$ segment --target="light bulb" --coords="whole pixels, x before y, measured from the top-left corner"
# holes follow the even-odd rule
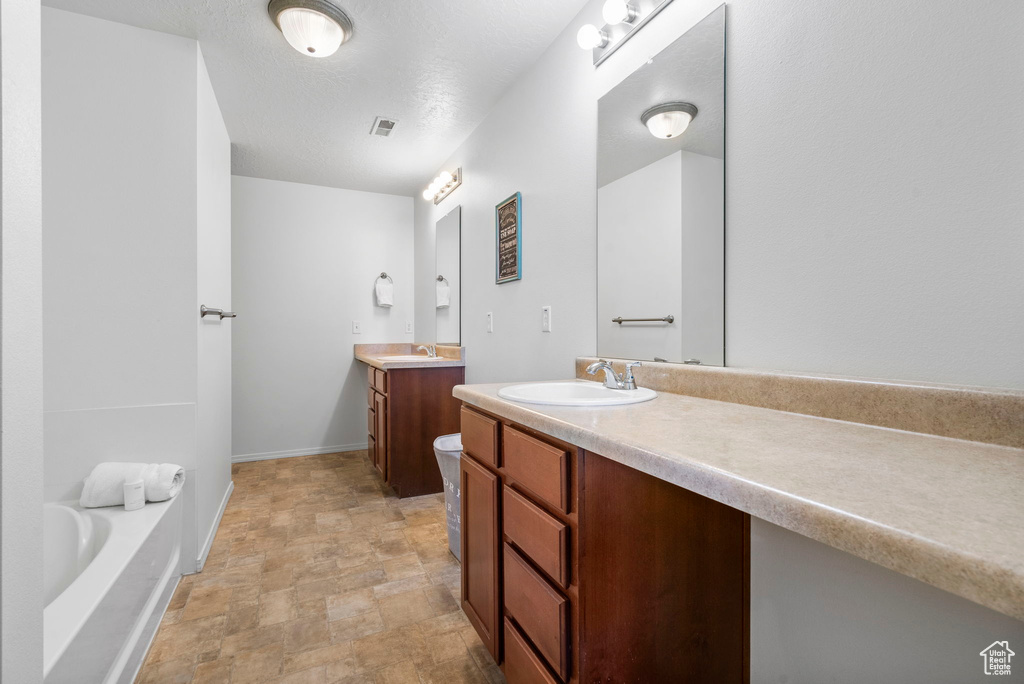
[[[429,187],[427,189],[423,191],[422,196],[424,200],[429,200],[433,199],[434,195],[434,194]]]
[[[432,194],[436,194],[439,189],[439,185],[437,179],[435,179],[430,185],[428,188]]]
[[[580,28],[577,34],[577,42],[581,49],[592,49],[605,46],[608,42],[607,34],[592,24],[586,24]]]
[[[685,132],[698,111],[694,105],[682,102],[675,102],[659,105],[648,110],[642,115],[641,120],[653,136],[664,139],[676,138]]]
[[[454,179],[453,175],[447,171],[442,171],[439,177],[440,180],[443,185],[446,185],[452,182]]]
[[[325,14],[307,8],[291,7],[280,12],[277,18],[280,28],[288,43],[299,52],[308,56],[320,58],[327,57],[335,53],[345,39],[345,32],[339,24]]]
[[[636,10],[630,3],[625,0],[607,0],[603,6],[602,15],[605,22],[610,25],[615,25],[621,23],[630,23],[636,18]]]

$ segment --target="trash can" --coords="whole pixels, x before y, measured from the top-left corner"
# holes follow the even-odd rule
[[[444,489],[449,547],[452,554],[461,562],[460,551],[460,455],[462,448],[461,433],[439,436],[433,444],[435,454],[442,477]]]

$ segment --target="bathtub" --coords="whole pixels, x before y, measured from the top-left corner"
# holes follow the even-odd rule
[[[182,505],[180,495],[167,502],[147,503],[141,510],[127,512],[121,507],[83,509],[75,503],[44,504],[44,679],[46,684],[79,683],[130,683],[134,679],[180,577],[179,559],[181,536]]]

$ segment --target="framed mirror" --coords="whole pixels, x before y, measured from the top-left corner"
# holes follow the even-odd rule
[[[604,357],[724,365],[724,288],[725,8],[724,4],[601,98],[599,102],[598,183],[598,355]]]
[[[457,206],[436,223],[435,260],[435,310],[436,334],[435,339],[437,344],[460,346],[461,342],[461,207]]]

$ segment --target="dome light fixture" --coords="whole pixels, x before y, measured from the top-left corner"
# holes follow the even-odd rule
[[[645,111],[641,117],[641,121],[655,137],[662,139],[676,138],[686,131],[689,125],[698,112],[697,106],[684,102],[670,102],[655,106]]]
[[[608,36],[606,32],[598,28],[592,24],[586,24],[579,29],[577,36],[577,42],[580,48],[587,50],[605,47],[608,43]]]
[[[637,8],[626,0],[607,0],[604,4],[602,10],[602,15],[605,22],[610,25],[616,25],[622,23],[631,23],[637,18]]]
[[[268,13],[289,44],[299,52],[305,55],[318,58],[324,58],[334,54],[341,45],[353,36],[353,24],[344,11],[326,0],[271,0],[268,6]]]

